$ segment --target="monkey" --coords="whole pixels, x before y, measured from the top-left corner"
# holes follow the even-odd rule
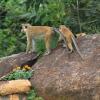
[[[65,43],[65,45],[66,43],[68,47],[70,50],[70,54],[73,50],[72,42],[73,42],[77,50],[77,51],[81,57],[82,59],[82,56],[80,52],[76,42],[75,39],[75,38],[72,32],[64,25],[60,25],[59,30],[56,28],[51,27],[47,26],[32,26],[32,25],[28,23],[26,24],[22,24],[22,29],[21,31],[26,33],[27,41],[27,45],[26,52],[27,54],[30,50],[32,53],[32,38],[33,40],[33,51],[35,51],[35,38],[43,36],[41,37],[43,37],[45,41],[46,51],[44,55],[49,55],[51,53],[50,44],[51,37],[53,32],[56,31],[58,34],[59,32],[60,37],[59,35],[59,40],[57,41],[61,41],[63,39]]]
[[[36,50],[35,47],[35,39],[39,37],[40,37],[44,38],[45,43],[46,51],[44,55],[49,55],[51,52],[50,45],[51,37],[53,32],[53,28],[48,26],[32,26],[32,25],[28,23],[26,24],[22,24],[22,28],[21,32],[25,32],[26,33],[27,41],[27,45],[26,52],[27,54],[30,50],[31,52]],[[32,42],[33,44],[33,51],[32,48]]]
[[[68,28],[64,25],[60,25],[59,30],[61,33],[59,34],[63,34],[59,37],[61,38],[62,36],[65,37],[65,41],[63,42],[66,42],[69,50],[70,50],[70,52],[71,54],[74,50],[72,44],[73,43],[78,53],[83,60],[83,57],[76,42],[76,38],[75,37],[69,28]]]

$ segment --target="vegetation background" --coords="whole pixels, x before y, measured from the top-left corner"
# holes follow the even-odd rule
[[[70,27],[73,33],[75,34],[81,32],[86,32],[87,34],[91,34],[100,33],[100,0],[0,0],[0,57],[9,55],[13,53],[19,53],[17,52],[25,51],[26,45],[26,37],[24,33],[21,33],[21,24],[27,22],[32,24],[33,25],[47,25],[57,27],[62,24],[64,24],[69,27]],[[44,43],[40,40],[38,41],[37,42],[38,46],[37,47],[37,51],[44,51]],[[55,47],[56,46],[56,42],[53,42],[52,44],[53,46],[51,47]]]

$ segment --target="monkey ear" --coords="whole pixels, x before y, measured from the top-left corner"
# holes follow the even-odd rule
[[[59,29],[61,29],[62,25],[61,26],[60,24]]]
[[[31,26],[31,24],[29,23],[27,23],[27,26]]]

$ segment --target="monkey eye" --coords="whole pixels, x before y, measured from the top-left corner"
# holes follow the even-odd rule
[[[27,26],[24,27],[27,28]]]

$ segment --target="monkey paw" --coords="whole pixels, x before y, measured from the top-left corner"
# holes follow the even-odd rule
[[[50,51],[46,51],[44,54],[44,56],[51,54],[50,53]]]
[[[31,51],[26,51],[26,54],[33,52]]]
[[[73,53],[73,50],[69,50],[68,53]]]
[[[65,48],[66,48],[66,44],[63,43],[62,47]]]

